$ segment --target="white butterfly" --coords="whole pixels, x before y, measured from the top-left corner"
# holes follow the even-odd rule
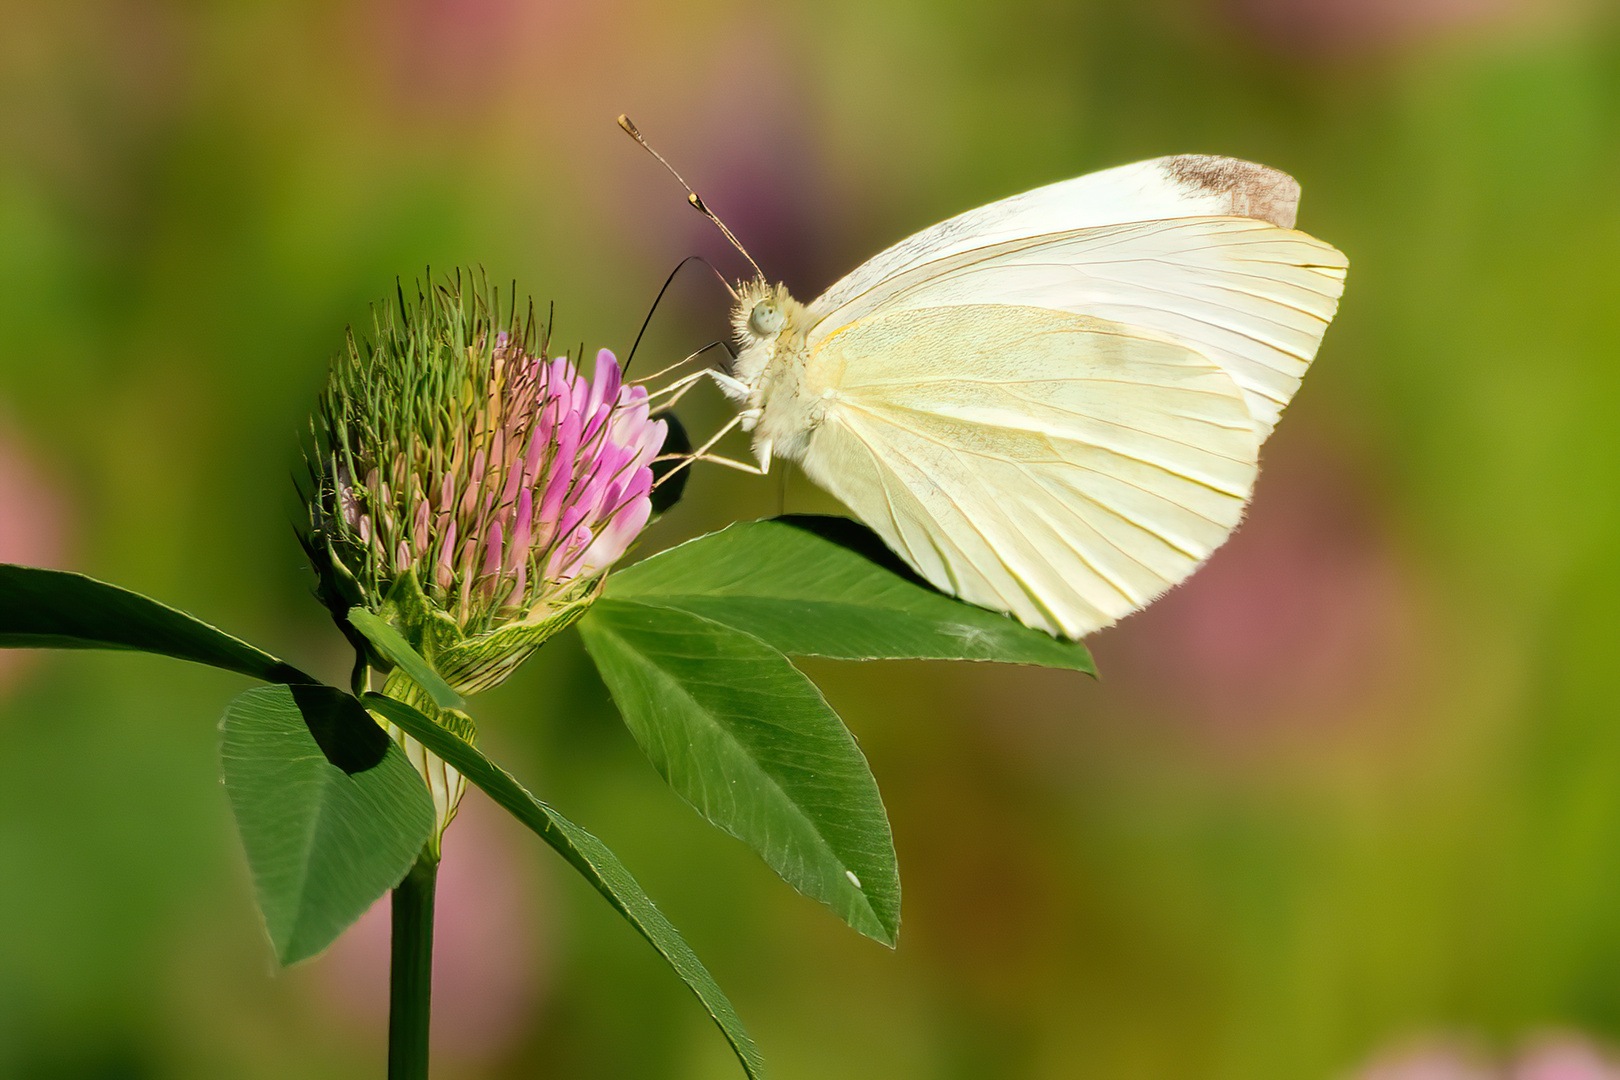
[[[806,306],[762,278],[741,286],[734,321],[740,352],[730,374],[707,372],[738,402],[762,472],[776,456],[796,461],[934,587],[1056,635],[1079,638],[1139,609],[1193,572],[1235,529],[1255,483],[1259,451],[1316,352],[1343,290],[1348,262],[1339,251],[1293,228],[1300,189],[1292,177],[1263,166],[1218,156],[1173,156],[1128,165],[1047,186],[956,216],[882,251]]]

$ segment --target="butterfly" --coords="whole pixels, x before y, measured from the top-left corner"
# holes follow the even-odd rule
[[[751,434],[760,472],[784,457],[839,500],[923,578],[945,592],[1063,638],[1080,638],[1138,610],[1191,574],[1238,526],[1255,484],[1260,450],[1315,355],[1343,291],[1348,261],[1336,248],[1294,229],[1300,187],[1288,174],[1233,158],[1183,154],[1139,162],[1045,186],[958,215],[901,241],[864,263],[807,305],[761,275],[737,288],[733,319],[738,352],[729,372],[706,372],[740,405],[736,423]]]

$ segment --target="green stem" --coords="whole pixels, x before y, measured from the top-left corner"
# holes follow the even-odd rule
[[[359,696],[370,690],[370,667],[364,653],[357,649],[355,663],[351,673],[351,685],[354,695]]]
[[[429,1073],[429,1042],[434,906],[437,862],[425,850],[392,895],[392,928],[388,1080],[427,1080]]]

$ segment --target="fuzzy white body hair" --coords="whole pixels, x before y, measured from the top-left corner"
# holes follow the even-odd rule
[[[753,433],[753,448],[761,469],[767,469],[774,456],[800,461],[811,435],[824,419],[827,401],[833,392],[831,383],[821,378],[809,383],[810,350],[805,340],[812,323],[806,307],[791,297],[784,286],[757,281],[743,284],[732,318],[740,350],[731,372],[736,382],[725,390],[743,408],[742,428]],[[782,315],[781,327],[773,332],[762,332],[753,316],[762,304]]]

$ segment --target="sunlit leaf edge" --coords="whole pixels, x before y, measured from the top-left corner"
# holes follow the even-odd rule
[[[74,572],[0,563],[0,647],[106,649],[145,652],[200,663],[276,683],[314,683],[319,681],[276,657],[189,614],[131,590]],[[118,605],[129,609],[113,632],[98,632],[86,621],[97,617],[96,604],[111,606],[116,617]]]
[[[979,607],[940,591],[911,570],[863,524],[837,515],[790,515],[737,523],[660,551],[611,575],[604,595],[611,598],[682,609],[749,632],[788,655],[852,660],[925,659],[1026,664],[1097,674],[1086,645],[1029,628],[1003,613]],[[786,595],[774,590],[781,582],[776,566],[803,573],[818,558],[834,560],[829,571],[867,575],[856,600],[809,594]],[[714,590],[701,581],[701,574],[732,573],[737,564],[735,544],[749,542],[790,547],[769,569],[754,567],[761,586],[757,592],[737,587],[735,579]],[[866,627],[887,615],[901,622],[893,641],[871,648],[872,634],[863,635],[867,648],[850,648],[849,637],[827,622]],[[696,584],[691,575],[671,571],[689,565],[700,568]]]

